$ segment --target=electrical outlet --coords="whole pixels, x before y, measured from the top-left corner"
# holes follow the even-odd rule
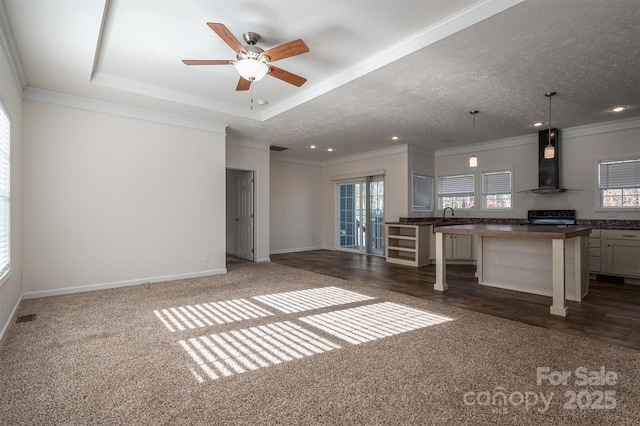
[[[203,256],[203,261],[205,262],[209,262],[210,260],[209,253],[204,253]]]
[[[617,217],[617,213],[613,212],[608,212],[610,213],[607,213],[606,217],[609,218],[615,218]]]

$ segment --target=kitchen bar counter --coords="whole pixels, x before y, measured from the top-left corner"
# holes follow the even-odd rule
[[[448,234],[467,234],[498,237],[529,238],[556,239],[568,239],[583,235],[588,236],[592,228],[588,227],[574,226],[551,226],[529,225],[505,225],[483,224],[466,224],[462,225],[454,225],[436,226],[435,232],[442,232]]]
[[[538,294],[550,295],[553,299],[550,309],[550,314],[567,316],[566,298],[578,301],[588,292],[587,237],[591,231],[591,227],[575,226],[554,226],[466,224],[462,225],[436,226],[434,230],[436,234],[436,277],[435,290],[447,291],[444,234],[467,234],[476,236],[478,257],[477,262],[479,283],[486,285]]]

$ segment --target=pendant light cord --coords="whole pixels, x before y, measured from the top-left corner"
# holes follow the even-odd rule
[[[549,146],[551,146],[551,99],[553,95],[553,92],[550,92],[549,95],[549,124],[548,137],[549,141],[548,142]]]

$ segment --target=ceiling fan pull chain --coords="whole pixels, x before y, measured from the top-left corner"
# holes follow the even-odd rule
[[[253,85],[251,85],[250,90],[250,109],[253,110]]]

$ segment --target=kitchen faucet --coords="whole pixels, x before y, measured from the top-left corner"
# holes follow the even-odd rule
[[[446,221],[445,214],[446,216],[446,212],[449,208],[451,211],[451,215],[452,217],[455,216],[454,211],[451,207],[446,207],[443,212],[443,215],[442,220],[445,221]]]

